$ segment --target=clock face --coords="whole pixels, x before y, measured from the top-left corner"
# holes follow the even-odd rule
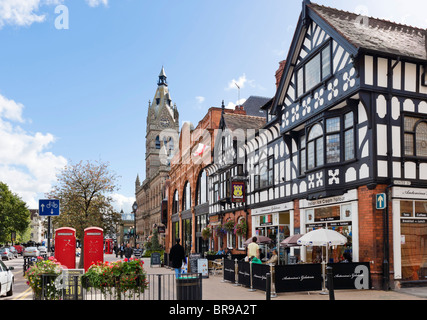
[[[167,119],[161,119],[160,121],[160,125],[163,127],[168,127],[169,125],[169,120]]]

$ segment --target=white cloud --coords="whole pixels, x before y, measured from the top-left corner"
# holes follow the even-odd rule
[[[0,0],[0,29],[6,25],[17,26],[19,27],[30,26],[34,23],[41,23],[46,21],[46,17],[48,13],[54,14],[50,8],[47,12],[39,12],[43,6],[54,6],[64,4],[65,0]],[[84,0],[91,7],[96,7],[102,4],[108,7],[108,0]]]
[[[87,4],[91,7],[96,7],[102,4],[105,6],[108,6],[108,0],[85,0]]]
[[[246,74],[241,75],[238,80],[234,79],[231,80],[228,85],[227,90],[238,89],[238,86],[241,90],[242,89],[244,88],[246,84],[248,84],[252,87],[254,87],[254,80],[249,80],[246,78]],[[237,87],[236,85],[237,83]]]
[[[113,199],[113,206],[117,212],[120,212],[123,208],[124,213],[130,213],[132,210],[132,206],[135,201],[135,197],[134,196],[128,197],[124,195],[116,193],[111,195]]]
[[[195,98],[199,104],[204,102],[205,101],[205,97],[201,96],[196,96]]]
[[[0,3],[0,28],[7,24],[8,25],[25,26],[29,26],[36,22],[43,22],[45,19],[45,15],[36,13],[39,9],[40,4],[40,0],[2,0]]]
[[[39,133],[31,134],[22,129],[17,123],[26,123],[23,119],[22,114],[24,107],[23,105],[0,95],[0,181],[6,183],[13,192],[18,194],[28,205],[31,208],[37,208],[38,199],[51,190],[52,185],[56,180],[56,173],[66,165],[67,161],[64,157],[55,155],[47,150],[55,141],[55,137],[51,134],[47,134]]]
[[[237,105],[241,106],[247,99],[246,99],[243,98],[239,100],[234,103],[235,102],[228,102],[227,106],[226,104],[225,107],[227,109],[235,109],[236,105]]]

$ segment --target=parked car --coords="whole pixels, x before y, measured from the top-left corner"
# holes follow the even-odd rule
[[[28,247],[26,248],[25,248],[23,253],[23,257],[36,257],[40,256],[40,251],[36,248],[38,247]]]
[[[14,270],[14,267],[7,267],[0,259],[0,296],[4,295],[11,296],[13,295],[13,291],[14,277],[13,273],[10,271]]]
[[[11,252],[14,258],[18,258],[18,252],[15,247],[11,246],[10,248],[9,246],[9,249]]]
[[[40,254],[47,254],[47,248],[44,246],[40,246],[36,248],[40,251]]]
[[[5,247],[3,249],[2,247],[0,251],[1,255],[1,260],[8,260],[13,259],[13,255],[9,248]]]

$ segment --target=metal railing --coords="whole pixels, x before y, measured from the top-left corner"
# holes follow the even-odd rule
[[[111,279],[111,283],[95,287],[84,277],[75,275],[69,277],[65,277],[46,275],[41,275],[42,292],[33,293],[33,299],[38,300],[202,300],[202,278],[201,274],[187,274],[183,275],[178,279],[175,278],[175,274],[149,274],[147,275],[139,275],[130,279],[125,275]],[[123,285],[127,281],[131,281],[129,286]]]

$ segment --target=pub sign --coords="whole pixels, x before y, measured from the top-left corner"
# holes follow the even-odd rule
[[[239,181],[232,181],[231,184],[232,195],[232,199],[231,199],[233,203],[240,203],[245,202],[245,182]]]

